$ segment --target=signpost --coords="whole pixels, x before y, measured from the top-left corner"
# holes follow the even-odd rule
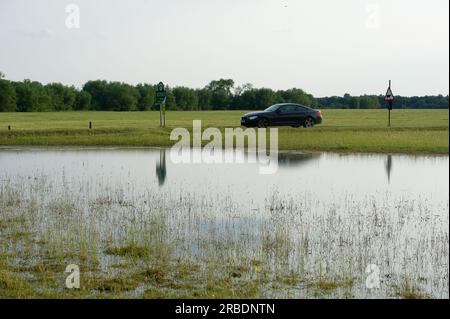
[[[389,85],[384,98],[385,102],[388,103],[388,125],[390,128],[391,118],[390,113],[392,109],[392,105],[394,100],[394,96],[391,89],[391,80],[389,80]]]
[[[165,127],[165,114],[166,108],[165,104],[166,96],[165,87],[163,83],[159,82],[157,86],[157,89],[155,98],[155,102],[158,106],[159,104],[160,114],[160,126]]]

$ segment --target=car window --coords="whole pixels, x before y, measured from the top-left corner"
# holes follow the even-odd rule
[[[281,113],[292,113],[296,112],[296,106],[292,105],[285,105],[281,107],[280,108]]]
[[[307,107],[300,105],[294,105],[296,108],[296,112],[301,112],[299,113],[308,112],[312,110]]]
[[[293,112],[296,113],[301,113],[306,111],[304,107],[303,109],[303,107],[294,105],[293,108],[294,109]]]
[[[308,108],[302,106],[298,106],[298,112],[307,112],[308,110]]]
[[[285,105],[286,106],[281,106],[278,108],[278,112],[281,113],[287,113],[287,106]]]
[[[278,104],[274,104],[276,105],[273,105],[269,107],[266,109],[265,110],[265,111],[270,112],[276,111],[280,106]]]

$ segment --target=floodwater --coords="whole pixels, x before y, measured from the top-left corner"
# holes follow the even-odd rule
[[[280,264],[299,271],[305,277],[351,277],[353,281],[350,296],[363,298],[396,297],[395,292],[406,279],[428,297],[448,298],[449,254],[449,156],[427,156],[320,153],[279,154],[277,173],[270,175],[259,175],[258,163],[220,164],[177,164],[172,162],[169,150],[138,148],[0,148],[0,189],[16,188],[23,198],[38,198],[42,207],[59,198],[65,197],[76,203],[88,219],[92,217],[92,204],[103,198],[119,198],[121,203],[131,203],[120,207],[110,208],[111,221],[102,218],[100,232],[108,230],[110,236],[121,236],[122,223],[129,223],[126,213],[138,208],[148,213],[155,208],[168,214],[169,231],[166,240],[183,241],[174,253],[206,256],[202,242],[228,243],[226,250],[234,259],[239,254],[264,258],[272,272],[276,272]],[[305,289],[300,285],[292,288],[289,297],[311,297]],[[329,295],[338,298],[344,295],[336,291]],[[368,281],[373,279],[373,275],[377,275],[378,285]]]

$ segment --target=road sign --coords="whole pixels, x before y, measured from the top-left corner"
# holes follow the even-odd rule
[[[166,109],[165,105],[166,95],[164,84],[160,81],[157,86],[157,90],[155,96],[155,102],[158,106],[159,104],[160,114],[160,126],[165,127],[165,113]]]
[[[385,102],[389,103],[388,104],[388,125],[390,128],[391,120],[390,112],[392,109],[392,105],[394,100],[394,96],[391,89],[391,82],[389,79],[389,85],[384,98]]]
[[[391,86],[389,86],[385,95],[384,100],[388,102],[391,101],[395,100],[394,99],[394,96],[390,87]]]
[[[164,85],[161,81],[157,86],[157,92],[156,90],[155,100],[156,104],[160,104],[164,103],[164,102],[166,98],[166,94]]]

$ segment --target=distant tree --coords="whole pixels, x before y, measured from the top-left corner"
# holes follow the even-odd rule
[[[360,108],[363,109],[370,109],[379,108],[380,106],[379,101],[377,96],[376,96],[362,95],[364,96],[360,96]]]
[[[71,110],[74,108],[75,99],[77,95],[77,90],[73,87],[69,87],[65,86],[60,83],[52,83],[45,86],[47,93],[52,105],[51,106],[52,110],[58,111],[62,111]]]
[[[75,102],[78,92],[73,86],[68,86],[70,87],[65,87],[63,101],[65,110],[73,110]]]
[[[349,93],[345,93],[342,99],[342,102],[345,108],[351,108],[351,104],[352,98],[350,94]]]
[[[155,89],[153,85],[147,84],[137,84],[136,88],[139,94],[137,105],[138,110],[143,111],[152,109],[154,104]]]
[[[198,99],[198,109],[201,110],[207,110],[211,109],[211,105],[212,95],[211,91],[205,88],[203,89],[197,89],[196,91]]]
[[[94,110],[101,110],[106,107],[106,103],[107,103],[106,99],[107,95],[107,85],[108,85],[107,81],[101,80],[97,80],[93,81],[89,81],[84,84],[83,89],[83,90],[91,95],[91,108]]]
[[[236,87],[234,90],[234,95],[237,96],[241,95],[242,93],[246,91],[250,91],[254,89],[254,88],[253,84],[249,83],[246,83],[241,86]]]
[[[247,88],[249,89],[243,89],[239,95],[235,95],[233,103],[233,108],[236,109],[256,109],[258,104],[256,100],[256,90],[251,87]]]
[[[96,80],[98,81],[89,81],[83,86],[83,90],[89,93],[92,98],[92,108],[96,110],[115,111],[133,111],[137,110],[137,105],[139,96],[139,92],[135,87],[125,83],[115,82],[111,82]]]
[[[16,94],[17,103],[16,110],[20,112],[30,112],[34,110],[37,103],[37,95],[35,91],[31,86],[29,80],[25,80],[22,82],[16,82],[14,83]]]
[[[116,82],[109,82],[106,87],[107,88],[106,92],[105,105],[101,108],[105,110],[120,111],[133,111],[137,110],[137,103],[139,95],[137,89],[130,85],[124,83]]]
[[[173,94],[175,98],[176,106],[177,109],[182,110],[197,110],[198,108],[198,97],[194,89],[189,88],[185,87],[177,87],[173,89]]]
[[[83,90],[82,90],[77,93],[74,104],[74,110],[89,110],[91,107],[91,95],[87,92]]]
[[[281,96],[285,102],[290,103],[295,103],[313,107],[317,106],[317,102],[312,95],[306,93],[301,89],[295,88],[294,88],[284,91],[281,92]]]
[[[360,98],[358,97],[351,97],[349,103],[349,108],[354,109],[359,109],[360,107]]]
[[[1,79],[0,80],[0,112],[12,112],[16,111],[16,92],[13,85],[9,81]]]
[[[1,79],[5,78],[5,74],[4,73],[0,71],[0,79]]]
[[[216,81],[212,81],[205,87],[212,92],[211,102],[213,109],[226,109],[230,107],[233,98],[232,91],[235,82],[231,79],[221,79]]]
[[[53,109],[52,104],[52,100],[45,87],[41,83],[34,81],[33,82],[27,79],[22,82],[13,82],[16,91],[17,111],[27,112],[52,111]]]
[[[316,99],[318,103],[321,108],[349,108],[348,101],[347,103],[343,97],[336,96],[333,96],[329,97],[325,97]]]
[[[262,88],[254,90],[255,102],[255,108],[258,109],[264,109],[276,103],[277,98],[276,93],[271,89],[265,88]]]

